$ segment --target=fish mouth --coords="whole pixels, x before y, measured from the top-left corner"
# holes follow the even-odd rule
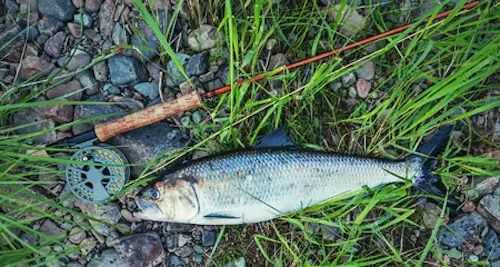
[[[162,221],[166,220],[166,217],[164,213],[158,206],[158,205],[150,201],[142,199],[141,197],[135,197],[135,201],[140,210],[139,212],[135,212],[134,211],[133,216],[138,218],[140,219],[149,220]]]

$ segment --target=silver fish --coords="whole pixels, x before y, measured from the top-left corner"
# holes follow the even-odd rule
[[[371,188],[394,182],[402,182],[408,178],[421,185],[427,184],[431,179],[434,183],[437,177],[431,174],[429,164],[423,157],[416,156],[404,161],[392,161],[380,159],[350,156],[323,152],[284,148],[259,148],[243,151],[234,151],[192,161],[179,167],[155,183],[153,187],[143,190],[135,199],[141,211],[133,214],[138,218],[150,220],[206,225],[216,225],[254,223],[270,220],[299,210],[326,202],[339,195],[360,189],[364,186]]]

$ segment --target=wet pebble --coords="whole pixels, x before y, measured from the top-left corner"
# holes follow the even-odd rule
[[[494,230],[490,229],[488,233],[485,237],[484,239],[485,245],[483,253],[483,256],[489,257],[490,260],[496,260],[500,258],[500,240],[497,233]]]

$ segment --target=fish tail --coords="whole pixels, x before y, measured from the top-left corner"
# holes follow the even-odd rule
[[[446,189],[439,176],[432,173],[437,166],[439,162],[434,158],[443,151],[447,144],[453,127],[451,124],[440,129],[426,142],[417,149],[417,153],[409,156],[408,160],[411,162],[417,162],[420,166],[420,171],[414,179],[414,186],[426,194],[434,195],[444,197],[446,193]]]

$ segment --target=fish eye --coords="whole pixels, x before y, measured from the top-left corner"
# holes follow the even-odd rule
[[[160,192],[157,188],[153,188],[150,193],[151,198],[155,200],[159,199],[160,197]]]

